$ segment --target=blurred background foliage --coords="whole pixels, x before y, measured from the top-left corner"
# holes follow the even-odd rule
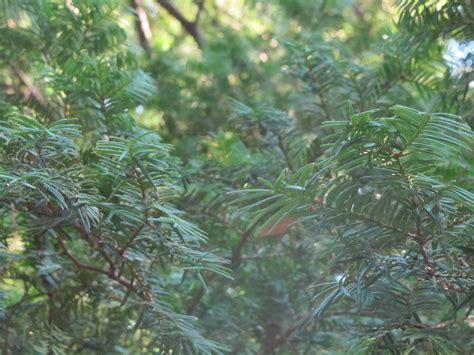
[[[396,103],[429,112],[445,112],[460,115],[473,127],[474,5],[470,0],[140,0],[75,1],[0,0],[1,87],[2,113],[9,112],[11,104],[47,120],[73,116],[79,119],[84,137],[80,145],[83,163],[97,159],[93,146],[104,135],[118,131],[124,139],[152,129],[159,133],[154,144],[173,144],[172,154],[183,162],[169,161],[178,171],[172,173],[174,186],[179,192],[173,201],[189,219],[207,233],[208,243],[202,248],[229,260],[234,281],[205,269],[192,279],[177,265],[167,266],[158,280],[168,302],[177,312],[197,317],[196,327],[205,337],[222,344],[235,354],[296,354],[344,353],[374,325],[361,315],[349,316],[349,308],[337,306],[316,322],[311,316],[316,289],[310,287],[326,280],[327,275],[343,273],[339,266],[331,263],[335,256],[329,237],[314,240],[315,230],[287,215],[262,223],[263,216],[232,192],[251,187],[263,187],[282,176],[286,178],[299,169],[328,157],[327,143],[335,142],[340,133],[321,122],[332,120],[347,120],[354,114],[374,109],[383,114]],[[160,349],[148,343],[149,333],[142,333],[141,342],[132,342],[125,331],[120,335],[111,328],[137,313],[112,312],[100,316],[112,319],[101,336],[108,349],[86,345],[79,349],[85,353],[159,353]],[[466,188],[473,185],[473,156],[467,152],[457,160],[447,161],[438,171],[448,179],[455,177]],[[25,250],[7,208],[1,221],[3,237],[9,240],[8,252],[15,254]],[[473,352],[471,323],[453,341],[461,353]],[[21,302],[21,282],[7,276],[5,283],[9,295],[5,305]],[[113,105],[103,111],[104,100],[93,101],[99,79]],[[17,25],[22,21],[30,22],[25,27],[39,28],[38,32],[52,37],[35,37]],[[44,3],[63,4],[61,12],[52,7],[39,14],[34,9]],[[416,351],[445,353],[429,344]],[[369,340],[353,352],[370,353]],[[113,70],[113,75],[102,79],[101,71]],[[398,348],[379,350],[399,354]],[[69,339],[56,339],[58,344],[68,344]],[[140,125],[128,130],[133,119]],[[87,13],[79,21],[76,12]],[[465,303],[472,308],[472,295]],[[210,351],[222,351],[211,344]],[[195,352],[184,346],[182,352]],[[81,62],[83,52],[89,56]]]

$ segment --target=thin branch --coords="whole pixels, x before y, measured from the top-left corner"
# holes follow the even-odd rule
[[[232,266],[234,266],[241,261],[242,255],[242,250],[243,248],[250,238],[252,236],[253,228],[250,229],[243,234],[241,239],[236,247],[233,252],[231,259]]]
[[[284,144],[283,137],[277,132],[274,133],[276,134],[278,141],[278,145],[280,149],[283,154],[287,167],[289,168],[291,172],[294,172],[295,170],[291,161],[291,160],[290,156],[289,156]]]
[[[158,3],[172,16],[179,22],[186,31],[186,32],[192,36],[199,48],[202,48],[204,40],[203,36],[197,21],[191,21],[185,18],[183,14],[170,2],[167,0],[157,0]],[[198,16],[201,12],[198,8]],[[196,16],[198,21],[199,17]]]
[[[204,287],[200,287],[198,291],[196,293],[192,298],[190,303],[187,309],[187,314],[190,315],[194,313],[197,307],[204,295],[205,291]],[[212,274],[208,277],[208,281],[212,281],[215,277],[216,274]]]
[[[425,246],[428,242],[422,233],[422,219],[420,214],[423,209],[419,202],[421,200],[413,187],[406,171],[401,161],[401,154],[397,154],[396,160],[402,175],[408,184],[409,186],[413,204],[416,212],[415,225],[415,233],[407,233],[417,244],[422,257],[425,270],[430,277],[434,277],[439,284],[447,291],[453,291],[458,293],[462,293],[468,291],[450,282],[438,272],[435,264],[430,261],[428,253],[426,250]],[[415,136],[411,140],[405,147],[404,149],[416,139],[427,124],[429,120],[427,120],[417,132]]]
[[[197,25],[200,19],[200,17],[204,9],[204,0],[198,0],[197,4],[198,8],[195,18],[196,19],[192,22],[196,25]]]
[[[265,346],[262,353],[265,354],[273,354],[276,349],[281,346],[285,344],[290,339],[294,332],[306,323],[311,317],[309,313],[305,313],[297,317],[300,319],[296,319],[294,323],[285,330],[274,335],[278,335],[272,338],[271,338],[269,343]]]
[[[147,224],[143,223],[133,232],[133,233],[127,242],[123,247],[118,250],[118,254],[121,256],[123,255],[128,248],[132,245],[135,240],[139,235],[145,226]]]
[[[100,235],[97,239],[97,241],[92,240],[87,232],[83,227],[82,225],[78,224],[74,226],[78,231],[80,234],[82,239],[86,241],[90,246],[93,249],[98,251],[104,258],[108,263],[110,267],[110,273],[115,274],[116,266],[115,262],[113,261],[111,256],[102,248],[100,244],[101,240]]]
[[[360,23],[366,26],[366,33],[369,33],[370,35],[372,28],[372,23],[371,21],[367,21],[367,17],[366,17],[363,9],[361,9],[359,4],[357,4],[353,6],[354,12],[356,16],[359,20],[359,24]]]
[[[231,259],[230,257],[231,263],[231,268],[235,268],[242,259],[242,250],[244,246],[248,241],[252,235],[253,227],[243,234],[238,244],[234,250]],[[196,293],[191,300],[190,304],[187,310],[187,314],[189,315],[193,314],[203,297],[205,293],[204,287],[201,287]],[[215,274],[211,274],[208,278],[208,281],[212,281],[215,277]]]
[[[389,328],[395,328],[406,329],[410,328],[425,329],[437,329],[446,328],[456,324],[460,324],[464,323],[469,325],[470,323],[474,321],[474,316],[469,316],[462,320],[453,319],[453,320],[444,321],[433,324],[428,324],[421,322],[406,322],[389,324]]]
[[[141,4],[141,0],[130,0],[130,6],[134,9],[135,15],[135,24],[139,37],[141,45],[145,50],[149,51],[152,46],[152,31],[151,31],[147,15],[144,9]]]
[[[46,112],[55,112],[54,108],[50,105],[47,98],[43,94],[38,87],[36,87],[26,73],[21,69],[15,65],[13,65],[12,70],[15,75],[20,81],[27,89],[25,96],[25,100],[27,101],[31,98],[35,102]]]
[[[329,121],[331,120],[331,116],[329,108],[324,95],[321,89],[319,89],[316,94],[320,100],[320,106],[323,110],[324,114],[326,120]],[[308,58],[309,57],[305,56],[305,64],[311,77],[311,79],[314,83],[318,84],[318,78],[315,73],[312,73],[313,69],[315,68],[313,64],[309,62]]]
[[[79,269],[82,269],[92,271],[106,275],[112,278],[113,276],[110,272],[101,268],[91,265],[82,263],[74,256],[70,253],[65,244],[63,234],[57,231],[57,236],[58,236],[57,240],[59,245],[62,250],[64,255],[70,259]]]
[[[125,252],[133,243],[142,231],[145,226],[148,225],[153,226],[153,224],[149,221],[149,217],[151,217],[151,211],[147,208],[145,208],[144,213],[145,222],[139,225],[136,229],[123,247],[118,250],[118,254],[122,257]],[[138,183],[141,193],[143,200],[144,205],[147,206],[148,204],[148,197],[146,191],[146,187],[143,185],[142,180],[143,177],[135,160],[134,161],[136,179]]]
[[[96,273],[102,274],[117,282],[131,291],[138,295],[143,299],[149,302],[153,300],[151,292],[147,290],[142,291],[137,288],[134,283],[127,279],[121,276],[117,275],[114,271],[115,268],[112,268],[108,271],[96,266],[88,264],[83,263],[80,261],[68,250],[64,241],[64,237],[61,231],[57,229],[55,229],[57,236],[57,240],[59,245],[62,250],[64,255],[70,259],[75,265],[77,268],[92,271]]]

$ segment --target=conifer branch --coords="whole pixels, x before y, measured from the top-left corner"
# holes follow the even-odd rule
[[[17,66],[13,64],[12,70],[15,75],[19,80],[26,88],[25,97],[26,102],[31,98],[33,102],[35,102],[43,111],[47,113],[51,113],[56,116],[58,113],[56,109],[51,105],[49,101],[44,95],[39,88],[35,85],[27,74],[21,69]]]
[[[198,24],[198,22],[203,5],[203,1],[201,1],[199,7],[197,16],[195,21],[191,21],[185,18],[185,17],[170,1],[166,0],[157,0],[158,3],[172,16],[179,22],[188,34],[192,36],[198,46],[198,47],[202,49],[204,42],[203,34]]]
[[[55,231],[57,235],[57,240],[59,245],[62,250],[64,255],[68,258],[80,269],[87,270],[100,274],[102,274],[124,286],[129,290],[140,296],[140,297],[149,302],[153,301],[152,300],[152,295],[149,291],[145,290],[141,291],[135,286],[133,282],[115,273],[116,268],[114,267],[108,270],[103,269],[94,265],[87,264],[80,261],[69,251],[65,243],[63,233],[60,229],[56,228]]]
[[[253,228],[244,232],[238,244],[234,250],[231,259],[230,257],[231,263],[231,268],[234,269],[238,265],[242,258],[242,250],[245,245],[249,240],[253,232]],[[202,299],[204,295],[205,291],[204,287],[200,287],[200,288],[192,298],[190,304],[187,309],[187,314],[190,315],[194,313],[198,305]],[[208,277],[208,281],[211,281],[215,278],[216,274],[212,274]]]

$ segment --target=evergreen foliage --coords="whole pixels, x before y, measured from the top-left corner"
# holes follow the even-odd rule
[[[265,181],[269,188],[248,190],[245,198],[252,196],[259,201],[251,206],[258,209],[255,215],[270,225],[276,225],[289,215],[297,215],[313,234],[316,252],[320,243],[332,249],[333,259],[330,263],[325,283],[315,284],[315,307],[311,315],[320,320],[332,304],[340,301],[347,316],[355,317],[355,324],[370,328],[368,334],[362,336],[353,348],[365,351],[418,351],[439,350],[445,354],[459,349],[450,339],[451,331],[462,332],[464,316],[457,322],[457,313],[472,297],[473,281],[467,251],[472,243],[472,219],[474,195],[461,187],[463,180],[444,179],[440,168],[446,162],[464,152],[472,153],[472,134],[470,128],[456,117],[444,114],[427,114],[401,106],[394,106],[390,117],[373,117],[376,113],[366,112],[353,115],[351,121],[329,121],[323,126],[342,128],[340,138],[331,145],[332,155],[317,166],[307,165],[293,174],[284,173],[274,184]]]
[[[474,8],[469,0],[238,0],[234,1],[166,0],[0,0],[0,334],[0,348],[4,354],[138,353],[335,354],[467,354],[473,352],[474,306],[473,244],[474,226],[473,56],[472,52]]]
[[[169,155],[169,148],[154,131],[145,132],[135,124],[128,110],[146,101],[154,91],[154,81],[144,73],[134,68],[131,53],[115,53],[125,39],[124,30],[117,25],[117,2],[92,1],[77,4],[27,1],[7,9],[19,15],[14,26],[2,29],[3,49],[20,48],[26,52],[17,63],[6,62],[26,86],[23,66],[30,65],[38,72],[38,84],[51,89],[51,97],[33,97],[37,102],[24,104],[15,97],[2,101],[1,158],[0,190],[3,219],[2,241],[7,248],[12,243],[21,244],[21,254],[4,252],[2,268],[6,298],[17,301],[7,303],[2,312],[2,345],[6,353],[68,353],[76,351],[157,351],[202,352],[219,351],[223,348],[202,337],[191,324],[192,318],[174,312],[171,302],[175,302],[166,289],[172,277],[186,279],[187,275],[199,275],[206,270],[227,276],[224,260],[200,248],[206,237],[204,232],[188,221],[173,204],[179,191],[179,162]],[[38,48],[15,42],[19,35],[41,44]]]

